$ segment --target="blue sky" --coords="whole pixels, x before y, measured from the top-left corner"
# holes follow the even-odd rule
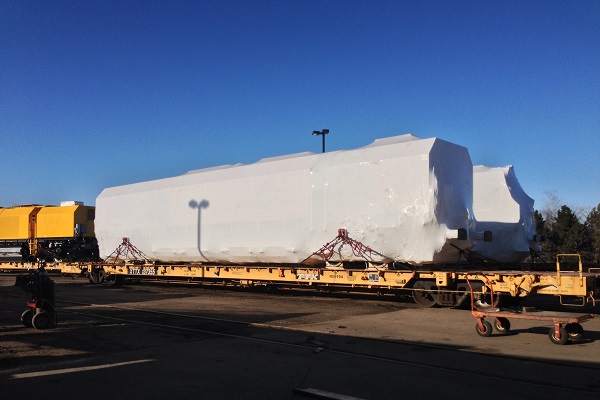
[[[321,141],[310,132],[328,127],[327,150],[351,149],[366,145],[378,138],[410,133],[422,137],[436,137],[468,147],[473,163],[494,166],[513,165],[523,188],[541,206],[550,191],[571,206],[592,207],[600,204],[600,1],[312,1],[51,1],[3,0],[0,9],[0,206],[27,203],[57,204],[63,200],[79,200],[92,205],[103,188],[182,174],[189,170],[225,164],[252,163],[262,158],[308,151],[321,152]]]

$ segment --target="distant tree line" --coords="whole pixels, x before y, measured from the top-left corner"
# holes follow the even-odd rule
[[[550,193],[549,200],[541,211],[535,210],[534,215],[537,233],[545,239],[540,242],[543,253],[553,257],[557,254],[569,254],[576,253],[581,255],[584,262],[593,263],[600,263],[600,204],[586,213],[583,209],[574,210],[563,204],[559,209],[556,205],[557,198]]]

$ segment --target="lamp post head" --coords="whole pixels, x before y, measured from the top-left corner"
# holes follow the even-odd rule
[[[312,134],[314,136],[322,136],[322,143],[323,141],[322,148],[322,152],[325,153],[325,135],[329,133],[329,129],[323,129],[320,131],[313,131]]]

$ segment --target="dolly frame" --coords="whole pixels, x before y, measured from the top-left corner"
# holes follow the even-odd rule
[[[581,323],[595,317],[592,313],[580,313],[558,312],[543,311],[519,312],[521,313],[501,311],[497,309],[492,309],[487,311],[477,310],[472,310],[472,315],[477,318],[476,331],[480,336],[486,337],[491,336],[494,327],[499,334],[507,334],[510,330],[510,319],[520,319],[552,322],[553,326],[549,332],[549,338],[552,343],[561,345],[565,344],[570,340],[578,340],[583,338],[584,332]],[[487,317],[494,318],[495,322],[492,324],[484,319]]]
[[[551,342],[555,344],[562,345],[566,344],[569,340],[578,340],[583,338],[584,332],[581,323],[595,317],[593,313],[584,313],[562,312],[529,310],[525,308],[523,311],[508,311],[490,306],[486,307],[482,305],[478,307],[474,300],[472,284],[467,280],[471,293],[471,313],[477,320],[475,327],[477,334],[483,337],[488,337],[492,335],[493,327],[499,333],[504,335],[509,333],[511,326],[509,319],[520,319],[552,322],[553,326],[549,331],[548,335]],[[492,306],[495,303],[493,290],[490,294]],[[494,325],[484,319],[487,317],[494,318]]]

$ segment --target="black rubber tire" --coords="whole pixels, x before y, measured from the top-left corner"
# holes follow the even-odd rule
[[[584,335],[584,331],[582,326],[578,323],[570,323],[565,326],[565,328],[569,337],[569,339],[574,340],[578,340],[582,339]]]
[[[497,318],[496,319],[494,325],[496,331],[502,334],[508,334],[510,330],[511,326],[510,322],[507,318],[501,317]]]
[[[25,327],[31,328],[33,325],[32,326],[33,312],[33,308],[29,308],[23,312],[21,316],[21,321]]]
[[[50,327],[52,323],[52,318],[49,313],[48,313],[44,311],[40,311],[33,316],[32,322],[32,326],[36,329],[41,330],[46,329]]]
[[[492,332],[492,326],[490,322],[484,320],[483,322],[482,320],[483,330],[480,327],[478,322],[475,326],[476,331],[479,335],[483,337],[487,337],[491,336]]]
[[[552,343],[560,345],[562,345],[566,344],[569,338],[569,334],[568,334],[566,329],[563,327],[560,328],[560,338],[557,338],[555,334],[555,329],[556,328],[552,327],[549,332],[549,337]]]

